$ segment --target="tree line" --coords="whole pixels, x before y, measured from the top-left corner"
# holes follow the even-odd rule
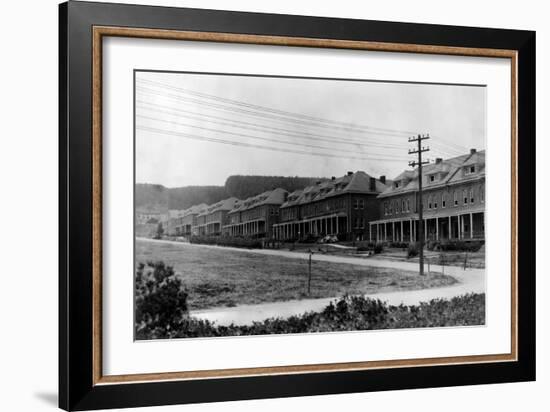
[[[224,186],[189,186],[174,188],[168,188],[162,185],[137,183],[135,193],[135,205],[137,210],[144,211],[154,211],[163,213],[170,209],[185,209],[201,203],[212,204],[229,197],[244,199],[277,188],[282,188],[290,192],[301,189],[323,179],[315,177],[300,177],[240,175],[232,175],[227,178]]]

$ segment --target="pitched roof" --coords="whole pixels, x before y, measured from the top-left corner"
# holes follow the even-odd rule
[[[382,183],[379,179],[374,179],[374,187],[371,187],[371,181],[372,177],[363,171],[358,171],[354,173],[349,173],[338,178],[334,178],[330,180],[320,181],[316,184],[307,187],[302,190],[298,190],[289,194],[287,201],[280,207],[288,207],[320,200],[330,197],[348,193],[353,193],[376,194],[383,192],[391,182]]]
[[[259,206],[267,204],[280,205],[285,201],[286,196],[288,192],[281,188],[276,188],[276,189],[269,191],[264,192],[258,195],[236,202],[234,206],[229,213],[234,213],[252,209]]]
[[[238,199],[234,197],[232,197],[220,201],[210,205],[205,205],[198,213],[199,216],[208,215],[218,211],[228,211],[232,210]]]
[[[202,204],[192,206],[187,209],[183,210],[180,212],[180,216],[183,217],[191,215],[195,215],[200,213],[208,207],[209,206],[204,203],[200,203]]]
[[[434,182],[423,181],[423,189],[428,189],[435,188],[451,184],[460,183],[479,179],[485,176],[485,150],[470,152],[470,153],[423,166],[423,175],[427,177],[434,174]],[[404,171],[393,180],[394,183],[378,196],[381,198],[409,192],[418,191],[418,167],[414,170]],[[476,165],[476,171],[473,173],[465,173],[465,168],[472,165]]]

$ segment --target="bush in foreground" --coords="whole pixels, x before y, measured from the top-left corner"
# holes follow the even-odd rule
[[[135,305],[136,311],[135,316],[136,336],[153,338],[170,335],[176,330],[182,330],[181,320],[188,317],[187,294],[180,279],[176,276],[172,267],[166,265],[162,262],[147,262],[147,264],[140,263],[136,272],[135,287]]]
[[[356,296],[345,296],[331,303],[322,312],[309,312],[302,315],[285,318],[273,318],[247,325],[218,326],[214,323],[193,318],[186,314],[182,316],[166,330],[155,329],[150,331],[142,329],[137,339],[232,336],[279,334],[340,331],[388,329],[435,327],[450,326],[481,325],[485,323],[485,294],[471,294],[449,299],[438,299],[412,306],[391,306],[379,300]]]

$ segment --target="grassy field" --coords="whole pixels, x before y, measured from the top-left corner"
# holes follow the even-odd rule
[[[361,266],[312,261],[312,270],[311,293],[307,295],[307,284],[308,264],[305,260],[274,256],[268,256],[246,251],[236,251],[185,244],[177,245],[154,243],[136,240],[136,263],[160,260],[173,267],[182,279],[189,293],[188,303],[191,310],[307,298],[338,297],[347,294],[356,294],[371,293],[395,290],[412,290],[451,285],[456,282],[452,277],[435,273],[420,278],[416,273],[383,268],[373,268]]]

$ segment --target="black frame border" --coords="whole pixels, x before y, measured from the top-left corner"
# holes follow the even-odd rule
[[[535,33],[531,31],[480,28],[267,14],[70,1],[59,6],[59,406],[66,410],[83,410],[316,395],[526,381],[535,380],[535,93]],[[513,50],[517,51],[518,196],[517,200],[518,262],[518,361],[438,366],[423,366],[343,372],[331,372],[160,382],[93,385],[92,288],[92,29],[93,25],[314,38]]]

